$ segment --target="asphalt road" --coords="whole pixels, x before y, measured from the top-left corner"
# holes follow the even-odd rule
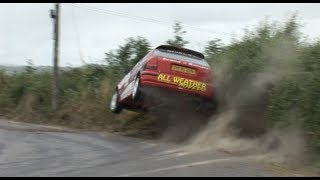
[[[40,126],[4,120],[0,120],[0,176],[74,176],[279,176],[262,164],[242,156],[238,157],[222,152],[214,151],[192,152],[185,151],[177,145],[164,143],[109,134],[105,133],[85,132],[79,132],[71,131],[59,128]]]

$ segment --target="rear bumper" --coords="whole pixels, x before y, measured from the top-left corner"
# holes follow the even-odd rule
[[[148,71],[142,71],[140,75],[140,84],[142,88],[149,87],[157,87],[159,88],[169,90],[167,91],[178,92],[179,94],[183,93],[182,94],[194,96],[204,98],[208,100],[214,100],[215,93],[214,88],[211,84],[205,83],[206,85],[206,91],[202,91],[189,89],[181,87],[175,84],[163,82],[158,80],[158,76],[159,74],[158,72]]]

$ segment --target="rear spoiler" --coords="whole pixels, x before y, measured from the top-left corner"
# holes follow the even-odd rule
[[[193,55],[194,56],[199,58],[204,59],[204,55],[202,53],[188,49],[185,48],[177,47],[169,45],[161,45],[159,46],[155,49],[162,50],[169,50],[179,52],[181,52]]]

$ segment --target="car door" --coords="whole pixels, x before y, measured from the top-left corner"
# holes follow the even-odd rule
[[[124,99],[131,95],[132,93],[133,85],[135,78],[137,75],[141,70],[146,60],[146,59],[150,57],[153,51],[151,51],[133,67],[129,73],[124,77],[123,84],[123,89],[120,96],[120,100]]]
[[[118,89],[120,101],[124,99],[125,97],[125,90],[128,84],[128,81],[130,76],[130,72],[128,73],[127,73],[121,81],[118,86]]]
[[[134,82],[133,82],[136,75],[139,70],[140,65],[141,61],[139,61],[131,70],[125,77],[124,80],[123,84],[123,88],[120,98],[121,100],[126,98],[131,95],[132,90],[133,86],[132,88]]]
[[[129,78],[129,86],[127,87],[130,87],[130,96],[132,93],[133,88],[132,87],[134,83],[134,81],[137,76],[144,66],[146,62],[150,57],[153,53],[153,51],[151,51],[146,55],[136,64],[132,70],[132,71]]]

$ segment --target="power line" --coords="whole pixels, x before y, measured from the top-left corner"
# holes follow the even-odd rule
[[[166,24],[171,24],[173,23],[169,21],[159,20],[151,18],[147,18],[130,14],[117,11],[99,8],[85,5],[80,5],[75,3],[71,3],[70,5],[75,7],[82,8],[93,11],[117,16],[126,18],[139,20],[141,21],[159,24],[163,24],[168,25]],[[219,32],[207,29],[205,29],[201,28],[186,24],[182,23],[185,28],[196,30],[194,31],[205,32],[215,34],[225,35],[226,36],[230,36],[234,35],[234,34],[223,32]]]
[[[149,18],[147,18],[139,16],[132,15],[130,14],[117,11],[104,9],[99,8],[85,5],[81,5],[73,3],[70,5],[81,8],[86,8],[86,9],[98,12],[119,16],[127,18],[134,19],[142,21],[145,21],[153,23],[164,24],[172,24],[172,22],[170,21],[166,21]],[[193,26],[185,24],[184,25],[183,23],[184,27],[198,31],[203,32],[213,33],[218,34],[227,35],[231,35],[230,33],[220,32],[218,32],[206,29],[200,28]]]

